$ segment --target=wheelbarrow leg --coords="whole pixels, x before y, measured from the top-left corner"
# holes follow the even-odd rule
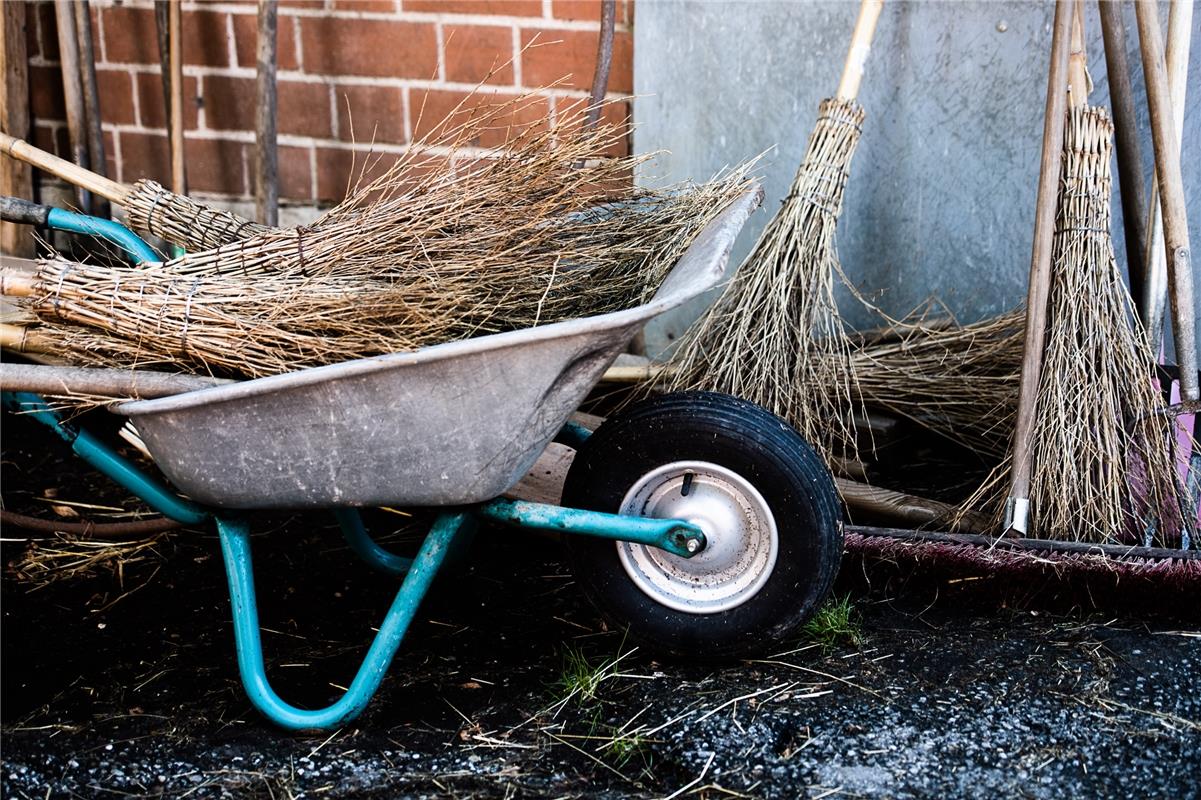
[[[349,688],[338,701],[322,709],[306,710],[288,704],[275,693],[267,678],[262,650],[255,593],[248,526],[243,521],[217,517],[217,524],[229,587],[239,669],[243,685],[253,705],[276,725],[293,730],[329,728],[343,724],[360,714],[379,687],[417,609],[455,538],[472,521],[466,513],[448,513],[438,517],[422,545]]]
[[[395,555],[380,545],[368,534],[358,510],[353,508],[335,510],[334,513],[348,546],[357,556],[377,571],[403,577],[411,567],[413,560],[406,557]]]

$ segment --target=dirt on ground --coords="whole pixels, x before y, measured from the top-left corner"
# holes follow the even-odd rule
[[[795,641],[776,643],[766,657],[729,664],[662,660],[603,623],[577,589],[556,541],[506,529],[486,529],[434,586],[376,697],[361,718],[333,732],[296,734],[278,730],[253,711],[239,683],[220,553],[212,530],[179,531],[84,576],[44,583],[57,543],[42,541],[38,561],[19,531],[5,528],[3,550],[2,795],[17,798],[160,796],[186,798],[599,797],[1201,797],[1196,760],[1201,750],[1201,632],[1196,591],[1080,585],[1053,570],[1035,583],[1028,576],[978,575],[848,556],[834,593],[850,621],[832,618]],[[270,675],[282,697],[309,708],[334,701],[351,677],[399,582],[368,570],[345,548],[326,514],[252,517],[261,617]],[[5,417],[3,479],[6,508],[47,516],[75,502],[129,503],[30,423]],[[369,522],[401,550],[423,522],[379,511]]]

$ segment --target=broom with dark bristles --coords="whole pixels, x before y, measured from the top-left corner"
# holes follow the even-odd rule
[[[865,112],[855,101],[882,0],[863,0],[837,95],[821,103],[818,119],[788,195],[750,254],[731,279],[718,301],[685,335],[661,383],[666,389],[709,389],[733,394],[758,403],[787,420],[827,458],[854,452],[850,345],[834,299],[835,273],[840,273],[835,244],[835,233],[851,161],[860,135]]]

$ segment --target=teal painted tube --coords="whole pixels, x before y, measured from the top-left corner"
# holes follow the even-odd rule
[[[358,716],[378,689],[419,606],[456,537],[471,520],[467,513],[442,514],[431,528],[348,689],[338,701],[322,709],[302,710],[283,701],[271,686],[265,672],[253,576],[248,526],[244,522],[220,517],[216,519],[229,587],[239,670],[244,688],[253,705],[273,723],[291,730],[325,729],[338,726]]]
[[[498,498],[475,508],[475,513],[484,518],[511,525],[571,534],[587,535],[654,546],[685,558],[690,558],[703,550],[706,544],[705,535],[699,527],[683,520],[627,516],[525,501],[502,499]]]
[[[204,508],[181,497],[164,484],[147,475],[97,437],[86,431],[67,424],[38,394],[22,393],[5,393],[6,405],[21,413],[28,413],[35,419],[50,428],[72,447],[73,451],[94,468],[141,499],[155,511],[185,525],[197,525],[207,522],[211,515]]]
[[[377,571],[398,576],[405,575],[413,563],[412,559],[396,555],[379,545],[367,532],[357,509],[336,509],[334,513],[348,546],[361,559]]]
[[[140,238],[126,227],[113,221],[79,214],[54,207],[49,213],[47,219],[48,226],[54,229],[94,236],[116,244],[126,251],[135,263],[161,261],[160,256]]]

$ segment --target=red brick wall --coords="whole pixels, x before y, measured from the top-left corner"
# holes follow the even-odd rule
[[[367,153],[383,154],[381,165],[484,81],[483,93],[504,98],[567,78],[553,89],[543,89],[540,109],[552,115],[587,97],[594,69],[600,0],[280,0],[278,51],[279,134],[281,198],[300,204],[327,203],[343,195],[353,163],[362,164]],[[183,10],[186,161],[191,193],[239,199],[250,197],[254,156],[255,2],[184,2]],[[109,175],[127,183],[148,176],[167,183],[169,165],[152,0],[92,0],[94,43]],[[29,9],[28,41],[32,138],[37,145],[67,157],[66,133],[53,6],[51,0],[37,0]],[[632,90],[632,0],[620,0],[610,96],[627,96]],[[606,113],[615,119],[628,113],[628,103],[620,102]]]

